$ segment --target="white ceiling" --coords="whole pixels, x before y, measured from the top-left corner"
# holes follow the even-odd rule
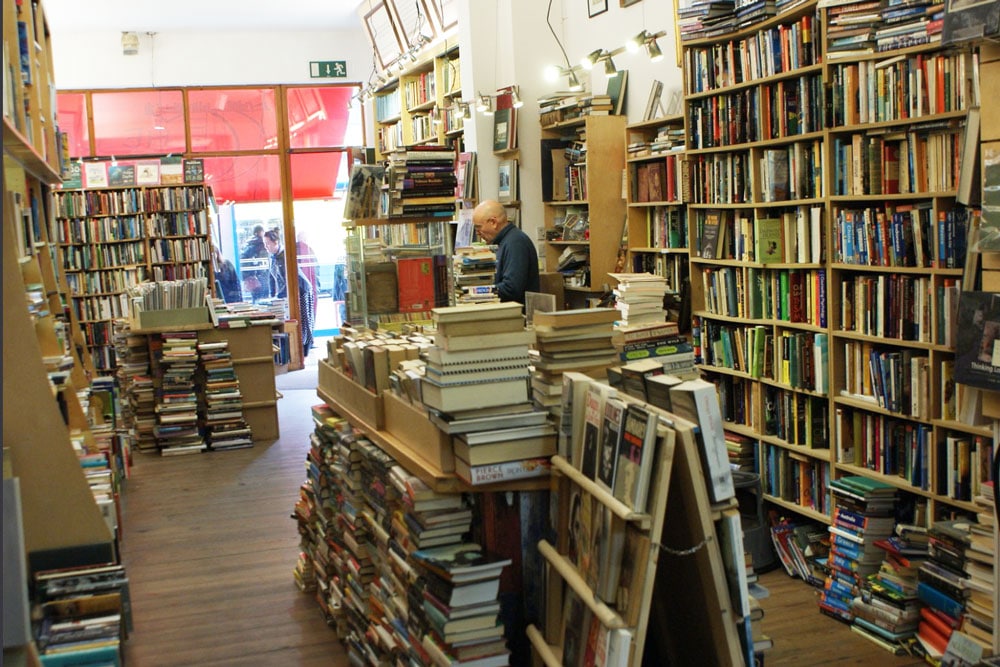
[[[159,32],[172,31],[250,31],[271,29],[282,30],[340,30],[361,27],[356,11],[359,2],[354,0],[204,0],[44,0],[44,8],[53,37],[57,40],[60,32],[118,31]]]

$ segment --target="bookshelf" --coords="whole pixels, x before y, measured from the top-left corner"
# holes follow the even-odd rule
[[[564,274],[566,300],[569,307],[586,306],[587,298],[598,298],[610,283],[608,273],[614,272],[626,217],[626,208],[619,179],[607,176],[620,173],[625,167],[625,117],[589,115],[542,126],[541,151],[542,192],[546,238],[544,245],[544,265],[546,271],[559,272],[560,258],[575,255],[586,260],[574,273]],[[587,218],[586,229],[584,233],[568,234],[561,230],[566,220]]]
[[[817,30],[820,23],[816,2],[807,2],[749,28],[717,38],[691,40],[683,44],[687,154],[690,171],[689,236],[692,297],[696,339],[701,348],[701,371],[719,390],[727,428],[758,442],[758,463],[768,501],[815,519],[829,522],[830,506],[825,484],[831,473],[830,448],[825,436],[830,420],[828,340],[824,167],[823,71]],[[757,57],[764,45],[776,45],[773,56]],[[724,61],[723,67],[712,67],[716,54]]]
[[[542,539],[537,546],[546,567],[546,605],[543,624],[529,626],[527,632],[538,664],[565,665],[571,633],[579,640],[581,655],[589,641],[587,627],[574,633],[567,626],[565,599],[569,594],[578,598],[607,634],[605,652],[619,657],[611,664],[638,665],[654,662],[681,664],[700,662],[723,665],[743,665],[735,611],[730,598],[719,544],[714,538],[714,521],[725,505],[711,506],[698,452],[696,425],[665,412],[661,414],[647,509],[638,513],[585,475],[562,455],[553,457],[552,501],[554,505],[556,545]],[[570,523],[574,521],[570,507],[576,494],[590,498],[582,503],[596,520],[603,513],[626,534],[624,549],[633,555],[622,555],[622,579],[615,599],[603,599],[592,586],[596,574],[581,570],[581,559],[573,553]],[[701,546],[683,557],[669,550],[679,545]],[[597,561],[598,572],[610,565],[604,558]],[[700,600],[696,605],[675,604],[677,600]],[[633,550],[629,542],[648,546],[648,556],[644,546]],[[618,394],[631,404],[635,400]],[[625,585],[626,569],[631,572]]]
[[[832,510],[827,483],[842,475],[864,475],[893,485],[918,507],[918,520],[927,524],[948,514],[974,512],[972,498],[959,498],[942,484],[947,443],[990,444],[993,432],[985,424],[963,421],[947,404],[955,342],[948,326],[962,286],[966,211],[955,200],[966,114],[976,101],[977,56],[971,46],[942,48],[939,42],[879,51],[874,47],[840,51],[830,47],[827,29],[845,6],[822,8],[810,1],[722,37],[692,39],[683,43],[687,153],[690,169],[689,235],[693,306],[704,375],[718,386],[727,429],[755,440],[765,498],[775,506],[829,524]],[[761,43],[776,45],[771,56],[758,58]]]
[[[627,178],[628,270],[635,272],[648,272],[667,278],[668,291],[679,295],[688,276],[688,241],[686,200],[689,196],[687,192],[684,122],[684,115],[676,115],[627,125],[625,130]]]
[[[128,316],[127,288],[146,281],[160,281],[199,277],[215,278],[211,270],[207,187],[200,183],[178,185],[135,186],[62,190],[55,192],[53,230],[71,298],[72,310],[79,321],[96,368],[103,373],[113,373],[117,365],[114,352],[113,319]]]
[[[4,313],[3,440],[4,477],[17,477],[24,537],[19,549],[26,557],[28,579],[39,569],[74,567],[118,560],[116,538],[89,485],[76,448],[89,452],[96,446],[82,399],[89,390],[88,370],[79,356],[79,336],[72,316],[66,312],[54,246],[49,241],[52,188],[60,181],[59,146],[52,103],[54,94],[49,35],[42,2],[4,4],[4,196],[2,237]],[[30,637],[29,645],[5,647],[4,658],[27,657],[31,665],[40,662]],[[12,585],[27,594],[29,581],[14,581]]]
[[[451,239],[448,219],[423,219],[387,218],[348,222],[346,243],[349,290],[347,308],[348,320],[352,325],[395,330],[407,322],[430,323],[430,309],[439,305],[451,305],[454,298],[451,275]],[[424,303],[431,304],[426,308],[416,306]]]
[[[438,144],[451,146],[461,152],[464,129],[464,117],[458,103],[462,95],[458,45],[448,41],[435,54],[425,54],[403,69],[396,78],[389,80],[373,95],[372,104],[375,127],[376,162],[382,161],[392,152],[406,146],[425,144]]]

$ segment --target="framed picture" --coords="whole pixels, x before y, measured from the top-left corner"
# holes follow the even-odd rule
[[[370,11],[364,12],[368,5],[364,2],[359,9],[362,14],[363,24],[368,34],[370,42],[373,46],[380,68],[387,69],[403,52],[402,42],[395,23],[389,9],[383,0],[372,4]]]
[[[607,11],[608,9],[608,0],[587,0],[588,4],[588,16],[592,18]]]
[[[518,160],[500,160],[498,164],[498,195],[497,200],[501,203],[511,203],[517,200],[517,182]]]
[[[510,142],[511,138],[510,134],[511,126],[511,109],[497,109],[494,113],[494,124],[493,151],[498,152],[508,150],[511,146]]]

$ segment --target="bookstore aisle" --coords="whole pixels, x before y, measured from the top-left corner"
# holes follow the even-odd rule
[[[313,425],[308,408],[316,402],[315,375],[312,389],[281,390],[285,397],[277,403],[282,437],[272,443],[258,443],[252,448],[179,457],[135,455],[134,472],[126,493],[122,552],[129,573],[135,628],[124,645],[126,664],[144,667],[187,665],[320,665],[338,667],[348,663],[334,632],[327,626],[314,600],[296,589],[292,575],[299,540],[296,525],[290,514],[305,474],[303,464]]]
[[[303,463],[313,425],[309,408],[318,402],[315,389],[282,387],[283,398],[278,402],[281,438],[271,444],[259,443],[253,448],[181,457],[136,456],[134,473],[125,496],[123,553],[130,580],[135,629],[125,645],[126,664],[144,667],[185,665],[338,666],[349,664],[334,631],[325,624],[314,598],[297,590],[292,577],[299,537],[290,513],[305,475]],[[817,611],[814,589],[776,569],[760,578],[771,594],[760,602],[765,611],[762,628],[775,642],[766,655],[767,665],[923,665],[917,658],[893,657]],[[308,370],[288,375],[311,374]]]

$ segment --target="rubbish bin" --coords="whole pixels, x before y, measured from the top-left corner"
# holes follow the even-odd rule
[[[733,471],[733,478],[736,496],[738,502],[744,539],[744,549],[751,554],[754,572],[769,572],[777,563],[771,540],[767,518],[765,514],[760,477],[757,473],[745,471]]]

